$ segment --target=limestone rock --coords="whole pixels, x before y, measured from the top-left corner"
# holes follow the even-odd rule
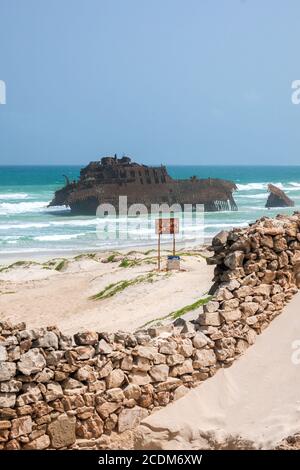
[[[192,361],[191,359],[188,359],[183,362],[183,363],[179,365],[174,365],[176,366],[172,367],[170,374],[171,377],[175,377],[180,376],[185,374],[189,374],[193,372],[193,368]]]
[[[6,361],[8,358],[7,352],[5,347],[1,345],[0,346],[0,364],[2,361]]]
[[[21,390],[22,386],[22,382],[14,379],[9,380],[11,381],[4,382],[0,382],[0,392],[7,392],[9,393],[18,392]]]
[[[148,412],[144,409],[140,407],[137,406],[131,409],[123,409],[119,415],[118,428],[118,432],[121,433],[128,430],[134,429],[141,421],[143,419],[148,415]]]
[[[240,310],[238,309],[234,309],[236,310],[226,311],[222,311],[220,312],[226,323],[234,322],[240,319],[242,315]]]
[[[125,397],[123,390],[120,388],[114,388],[107,390],[106,395],[107,400],[110,401],[114,402],[118,402],[118,403],[123,401]]]
[[[245,315],[250,316],[255,315],[255,314],[259,308],[259,304],[255,302],[244,302],[240,304],[240,307],[242,311]]]
[[[89,365],[85,365],[85,366],[79,368],[76,372],[74,376],[78,381],[91,382],[95,382],[98,376],[93,367]]]
[[[47,391],[45,395],[45,398],[46,402],[50,402],[63,397],[63,391],[61,385],[58,383],[53,383],[55,382],[47,384]]]
[[[85,332],[77,333],[74,337],[75,343],[80,346],[83,345],[96,345],[94,344],[98,343],[98,333],[89,331]]]
[[[215,365],[217,361],[216,360],[216,356],[213,350],[211,349],[200,349],[202,350],[197,350],[194,355],[194,361],[193,366],[198,369]]]
[[[43,450],[49,447],[50,445],[50,439],[48,435],[44,434],[45,435],[40,436],[37,438],[28,443],[23,446],[23,449],[28,450]]]
[[[228,311],[231,310],[235,309],[239,307],[239,300],[236,298],[234,298],[223,302],[222,305],[222,310]]]
[[[32,420],[30,416],[25,416],[20,418],[14,419],[12,420],[12,424],[10,433],[10,437],[13,439],[20,437],[20,436],[30,434],[32,430]]]
[[[110,374],[113,369],[112,367],[112,363],[111,362],[107,362],[100,366],[100,369],[99,367],[98,371],[99,378],[105,378]]]
[[[132,369],[133,365],[133,359],[131,355],[126,355],[122,360],[121,365],[121,369],[126,371],[130,371]]]
[[[214,299],[218,301],[222,301],[229,300],[233,298],[233,296],[232,292],[228,289],[224,287],[218,287],[214,293]]]
[[[17,367],[20,372],[27,376],[40,371],[46,366],[46,361],[44,357],[39,351],[39,350],[39,349],[35,348],[31,349],[22,355],[20,360],[17,364]]]
[[[106,378],[106,385],[108,389],[112,388],[116,388],[120,387],[123,383],[125,378],[125,374],[124,374],[123,370],[119,369],[114,369]]]
[[[149,384],[151,380],[149,375],[147,372],[141,371],[134,371],[129,374],[129,379],[132,384],[140,385],[144,385]]]
[[[222,231],[213,237],[212,241],[212,245],[215,246],[220,246],[224,245],[227,241],[229,233],[228,231]]]
[[[238,298],[244,298],[244,297],[253,295],[253,289],[252,287],[248,285],[245,285],[241,287],[236,291],[235,292],[235,296]]]
[[[179,354],[181,354],[185,357],[190,357],[193,353],[193,345],[192,341],[188,338],[186,338],[182,340],[182,341],[179,345],[178,350]]]
[[[260,284],[260,285],[255,287],[254,289],[255,295],[259,296],[260,295],[267,297],[269,297],[271,292],[271,286],[267,284]]]
[[[61,415],[58,419],[50,423],[48,427],[48,433],[50,437],[51,441],[51,446],[56,449],[67,447],[71,445],[75,442],[76,438],[75,431],[75,418],[69,417],[66,415]]]
[[[53,332],[51,331],[47,331],[43,336],[39,338],[34,342],[34,346],[36,347],[45,348],[52,348],[57,350],[58,348],[58,339],[57,335]]]
[[[136,356],[133,368],[135,370],[145,371],[149,371],[151,367],[151,363],[150,360],[143,357]]]
[[[228,268],[232,270],[242,266],[244,257],[244,252],[240,251],[234,251],[225,257],[224,262],[224,263]]]
[[[109,417],[109,415],[115,412],[121,406],[120,403],[112,402],[105,402],[101,405],[97,406],[97,409],[96,407],[98,414],[102,417],[100,418],[105,419]]]
[[[80,422],[80,424],[77,420],[76,427],[76,435],[79,437],[86,439],[93,439],[98,438],[102,435],[103,431],[103,422],[101,418],[96,414],[85,420]]]
[[[207,326],[220,326],[221,324],[221,320],[219,312],[215,312],[211,313],[205,312],[207,313],[200,314],[198,318],[198,322],[200,325]]]
[[[136,356],[142,357],[151,360],[153,360],[154,356],[156,353],[157,352],[155,348],[154,347],[146,346],[137,346],[136,348],[132,350],[132,354]]]
[[[21,447],[19,443],[16,439],[13,439],[6,442],[5,446],[5,450],[20,450]]]
[[[113,349],[112,345],[108,343],[105,339],[100,339],[96,346],[96,354],[111,354],[113,350]]]
[[[196,349],[200,349],[206,346],[210,341],[208,337],[203,333],[199,331],[194,337],[193,340],[193,345]]]
[[[248,342],[242,339],[237,340],[236,351],[239,354],[243,354],[245,352],[249,345]]]
[[[0,395],[0,408],[9,408],[14,407],[16,400],[16,395],[15,393],[11,393],[1,392]]]
[[[162,364],[160,365],[156,365],[151,368],[150,373],[151,376],[154,381],[157,382],[166,381],[168,377],[169,369],[170,368],[166,365]]]
[[[14,376],[16,372],[16,364],[13,362],[0,362],[0,382],[7,381],[14,377]]]
[[[181,385],[175,390],[174,395],[174,401],[179,399],[186,395],[189,391],[190,389],[183,385]]]
[[[11,427],[11,421],[7,420],[1,420],[0,423],[0,430],[4,430],[12,428]]]
[[[182,364],[184,362],[185,358],[182,354],[179,354],[178,353],[171,355],[167,356],[167,363],[170,367],[171,366],[179,364]]]
[[[159,353],[169,355],[176,353],[177,344],[173,341],[164,341],[160,343],[159,349]]]
[[[220,306],[219,302],[215,301],[209,301],[208,303],[203,306],[203,311],[206,312],[210,313],[218,311],[218,310]]]
[[[51,381],[54,377],[54,372],[50,369],[46,367],[40,372],[35,375],[34,380],[34,381],[39,383],[39,382],[43,383],[47,383]]]

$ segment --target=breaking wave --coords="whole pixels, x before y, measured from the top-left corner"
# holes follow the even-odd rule
[[[248,183],[246,184],[237,184],[237,186],[238,190],[242,191],[247,190],[265,190],[267,187],[267,183]]]
[[[57,241],[75,239],[81,237],[87,234],[83,233],[78,233],[76,234],[69,234],[53,235],[49,235],[37,236],[33,238],[34,240],[39,241],[49,241],[49,242],[53,241]]]
[[[260,190],[264,191],[267,190],[268,184],[271,183],[278,187],[279,188],[285,191],[300,191],[300,181],[299,183],[295,182],[285,182],[287,183],[283,184],[280,182],[274,182],[268,181],[270,182],[264,182],[258,183],[258,182],[243,184],[237,184],[237,187],[239,191],[247,191]]]
[[[11,200],[26,199],[30,197],[29,194],[25,193],[0,193],[0,201],[3,200]]]
[[[45,201],[36,201],[34,202],[30,202],[8,203],[0,203],[0,215],[20,214],[24,213],[41,212],[47,211],[48,212],[68,210],[65,206],[60,207],[56,207],[46,208],[49,202]]]
[[[239,195],[237,194],[235,195],[238,200],[239,196],[241,198],[260,199],[264,199],[268,197],[269,193],[268,193],[262,192],[264,193],[260,193],[248,195]]]

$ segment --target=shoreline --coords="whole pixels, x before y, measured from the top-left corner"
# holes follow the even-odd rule
[[[33,251],[29,252],[24,251],[8,253],[2,253],[0,250],[0,267],[4,267],[11,264],[19,261],[38,262],[44,262],[56,259],[71,259],[81,255],[97,254],[116,253],[126,254],[134,251],[139,252],[145,252],[151,250],[157,251],[157,243],[151,244],[132,245],[124,247],[103,247],[103,249],[97,248],[93,249],[92,247],[85,249],[70,249],[69,251],[65,249],[58,250],[56,249],[37,252]],[[182,249],[189,251],[195,249],[201,249],[205,250],[211,243],[212,237],[206,239],[202,244],[192,244],[190,245],[184,242],[176,242],[176,251],[181,251]],[[162,251],[172,251],[172,242],[167,241],[165,242],[161,242]]]

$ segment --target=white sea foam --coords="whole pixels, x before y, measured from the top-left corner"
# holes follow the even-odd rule
[[[42,208],[46,209],[47,203],[38,201],[36,202],[32,202],[10,203],[0,203],[0,215],[18,214],[22,213],[31,212],[39,212]]]
[[[29,195],[26,193],[0,193],[0,201],[3,200],[10,200],[25,199],[29,198]]]
[[[248,198],[253,199],[264,199],[268,197],[269,193],[262,192],[264,193],[260,193],[248,195],[239,195],[237,194],[235,195],[236,199]]]
[[[216,228],[233,227],[245,227],[249,224],[250,220],[248,221],[241,222],[239,223],[233,220],[232,223],[219,223],[213,224],[215,223],[209,224],[207,224],[203,227],[206,229]]]
[[[47,208],[48,202],[44,201],[36,201],[34,202],[4,203],[0,203],[0,215],[20,214],[24,213],[41,212],[45,211],[49,212],[67,210],[66,206],[59,207],[61,206],[55,207]]]
[[[0,230],[17,229],[21,229],[42,228],[48,228],[52,226],[57,226],[61,227],[66,226],[74,227],[79,226],[97,226],[99,222],[96,218],[91,220],[66,220],[58,221],[40,222],[42,223],[36,222],[21,223],[7,224],[0,224]]]
[[[59,234],[53,235],[43,235],[34,237],[33,239],[37,241],[50,241],[48,242],[66,240],[75,239],[81,237],[85,235],[85,233],[78,233],[76,234],[65,234],[57,235]]]
[[[255,183],[239,184],[237,184],[237,186],[238,190],[242,191],[247,190],[265,190],[267,186],[267,183],[257,183],[253,182]]]

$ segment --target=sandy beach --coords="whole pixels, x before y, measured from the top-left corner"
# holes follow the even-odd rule
[[[101,252],[94,254],[82,254],[74,257],[50,259],[36,257],[30,261],[9,260],[11,264],[1,266],[0,277],[0,320],[9,320],[14,323],[25,321],[29,328],[57,325],[64,333],[74,333],[81,330],[113,331],[120,330],[132,331],[151,321],[164,317],[196,302],[206,294],[210,287],[214,269],[206,264],[205,258],[207,254],[204,248],[181,251],[181,271],[168,272],[164,270],[157,272],[156,250],[140,249],[137,251],[123,252]],[[164,268],[169,251],[162,251],[162,267]],[[200,308],[190,313],[197,317]],[[93,299],[99,292],[101,298]]]
[[[143,448],[160,449],[203,449],[212,448],[271,449],[276,447],[289,436],[297,435],[300,431],[299,416],[299,387],[300,383],[299,366],[299,339],[300,335],[299,318],[300,294],[298,293],[284,311],[257,340],[254,346],[230,368],[220,370],[215,376],[170,405],[145,420],[139,431],[142,435]]]

